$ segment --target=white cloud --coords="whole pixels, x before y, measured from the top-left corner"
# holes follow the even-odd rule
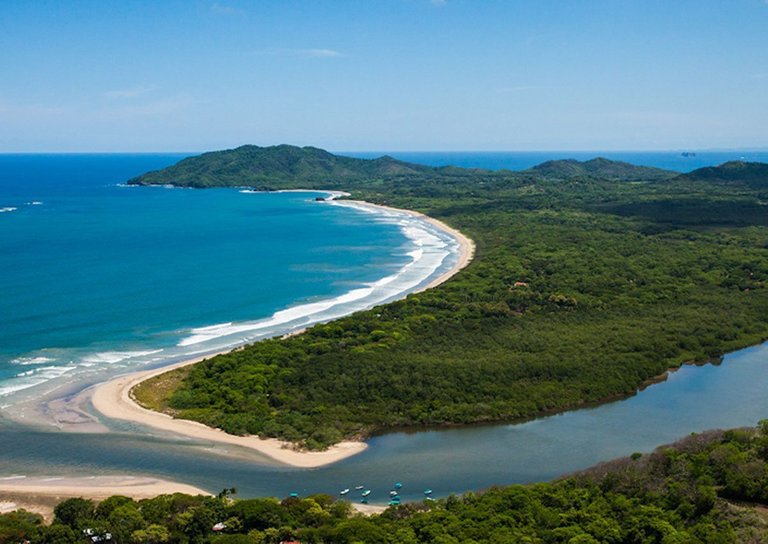
[[[338,57],[343,55],[339,52],[331,49],[307,49],[299,51],[306,56],[313,57]]]
[[[222,15],[233,15],[245,13],[241,10],[231,6],[225,5],[216,2],[211,5],[210,10],[211,12]]]
[[[122,89],[115,89],[104,92],[104,96],[108,98],[126,99],[135,98],[149,93],[157,88],[155,85],[141,85],[139,86]]]

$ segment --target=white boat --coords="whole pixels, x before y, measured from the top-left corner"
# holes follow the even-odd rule
[[[366,497],[371,494],[371,490],[366,490],[362,492],[362,496],[365,497]]]
[[[343,495],[341,496],[348,494],[350,490],[349,488],[345,488],[345,489],[339,492],[339,495]]]

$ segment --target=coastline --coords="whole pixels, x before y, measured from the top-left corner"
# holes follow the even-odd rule
[[[449,233],[459,244],[458,259],[456,264],[451,268],[427,284],[412,292],[417,293],[436,287],[449,279],[470,263],[474,257],[476,249],[474,241],[456,229],[439,220],[417,211],[410,210],[384,205],[375,204],[364,201],[354,200],[338,200],[335,195],[331,200],[337,205],[343,205],[347,204],[359,208],[368,208],[381,209],[399,213],[407,214],[430,224],[441,231]],[[341,196],[347,196],[349,193],[340,193]]]
[[[101,414],[109,418],[137,423],[190,438],[245,447],[286,465],[301,468],[315,468],[331,464],[364,451],[368,447],[363,441],[343,441],[322,452],[297,451],[291,443],[278,440],[253,436],[236,436],[191,420],[176,419],[169,415],[142,407],[133,398],[132,389],[143,381],[178,368],[194,364],[216,355],[216,353],[155,369],[123,375],[93,387],[88,393],[93,407]],[[386,210],[406,214],[429,223],[436,228],[451,235],[458,242],[458,259],[452,268],[413,292],[420,292],[445,282],[469,264],[474,256],[475,243],[459,231],[438,220],[414,211],[373,204],[362,201],[342,201],[357,207]],[[346,193],[322,191],[331,194],[330,202],[340,196],[346,196]],[[345,205],[336,200],[335,205]]]
[[[193,486],[152,477],[94,476],[90,477],[13,477],[0,479],[0,513],[8,512],[22,508],[42,515],[47,523],[52,520],[54,507],[60,502],[71,497],[82,497],[97,500],[102,500],[115,495],[124,495],[136,500],[154,497],[163,494],[182,493],[192,495],[211,495],[211,493]]]

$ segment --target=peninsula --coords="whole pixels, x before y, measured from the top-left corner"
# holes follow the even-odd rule
[[[134,184],[168,184],[191,187],[246,186],[265,190],[304,188],[346,190],[353,198],[422,212],[460,230],[478,244],[474,261],[446,283],[402,300],[309,329],[301,335],[264,341],[153,377],[133,388],[133,395],[144,407],[239,435],[275,438],[313,451],[394,428],[517,420],[632,394],[642,383],[686,362],[703,361],[768,338],[768,212],[768,164],[734,164],[682,174],[607,160],[555,161],[521,172],[418,166],[385,157],[373,161],[340,157],[315,148],[247,146],[185,159],[175,166],[130,180]]]

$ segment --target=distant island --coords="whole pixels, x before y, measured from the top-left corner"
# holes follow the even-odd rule
[[[356,199],[423,212],[460,230],[477,243],[476,260],[447,283],[403,300],[313,327],[301,335],[266,341],[155,377],[138,385],[132,392],[144,406],[236,434],[280,438],[310,449],[322,449],[346,439],[360,439],[389,429],[518,420],[622,397],[684,362],[716,360],[723,353],[768,339],[768,164],[735,162],[683,174],[604,159],[551,161],[521,172],[413,165],[388,157],[370,160],[341,157],[313,147],[272,146],[249,146],[187,158],[172,167],[133,178],[129,184],[166,184],[199,188],[242,186],[266,190],[303,188],[346,190]]]

